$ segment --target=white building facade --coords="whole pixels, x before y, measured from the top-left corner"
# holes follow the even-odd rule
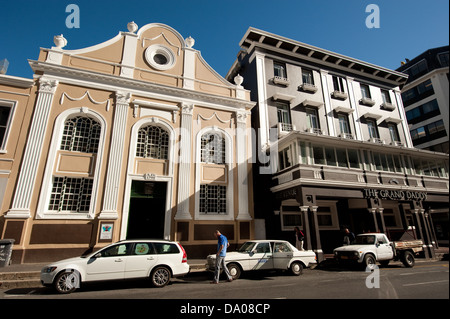
[[[355,232],[374,231],[386,232],[393,239],[404,234],[423,239],[426,256],[432,256],[436,241],[430,213],[433,209],[448,209],[448,154],[420,151],[413,147],[400,90],[407,80],[408,75],[250,27],[240,42],[241,52],[228,74],[229,79],[240,73],[244,78],[244,87],[250,90],[257,104],[252,111],[252,126],[258,130],[259,165],[255,171],[255,217],[260,228],[256,232],[268,237],[282,237],[293,241],[293,227],[299,226],[305,232],[307,248],[315,249],[319,259],[342,243],[343,229],[348,228]],[[270,184],[270,189],[258,186]]]

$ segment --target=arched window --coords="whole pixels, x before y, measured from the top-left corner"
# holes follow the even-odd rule
[[[201,136],[201,162],[205,163],[224,164],[225,162],[225,140],[220,134],[212,132],[208,132]]]
[[[169,151],[169,133],[164,129],[158,126],[149,125],[139,129],[138,134],[136,153],[136,157],[149,158],[167,160]]]
[[[61,150],[89,153],[98,153],[98,148],[101,130],[101,126],[98,122],[91,118],[80,116],[75,117],[65,121],[64,128],[61,145]]]

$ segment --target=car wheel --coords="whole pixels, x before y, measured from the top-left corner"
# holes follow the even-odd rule
[[[402,256],[401,260],[404,265],[404,266],[409,268],[413,267],[415,263],[415,259],[413,254],[409,251],[405,251]]]
[[[366,254],[364,258],[364,263],[363,263],[366,269],[369,268],[369,269],[373,269],[376,265],[376,260],[374,256],[370,254]]]
[[[239,278],[241,274],[241,271],[240,266],[234,263],[230,263],[232,264],[228,264],[227,267],[231,276],[232,276],[232,279],[235,280]]]
[[[78,273],[73,271],[63,271],[57,275],[54,282],[54,286],[57,292],[63,294],[68,294],[76,290],[79,286],[80,282],[80,278]]]
[[[292,274],[297,276],[301,275],[303,270],[303,266],[300,262],[296,261],[295,261],[291,264],[290,269],[292,273]]]
[[[153,286],[160,288],[165,286],[169,283],[171,278],[171,274],[170,270],[166,267],[162,266],[158,266],[160,267],[157,267],[153,270],[151,275],[151,279]]]

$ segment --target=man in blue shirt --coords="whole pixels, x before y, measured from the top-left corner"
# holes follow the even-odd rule
[[[215,230],[215,235],[218,240],[217,252],[216,257],[216,263],[215,267],[214,280],[210,283],[217,284],[218,284],[219,280],[220,273],[220,269],[223,268],[227,277],[229,282],[230,282],[232,281],[232,277],[228,269],[225,265],[225,260],[227,247],[229,246],[229,242],[225,236],[221,234],[219,230]]]

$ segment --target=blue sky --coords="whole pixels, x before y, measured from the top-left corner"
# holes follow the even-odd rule
[[[67,49],[73,50],[101,43],[115,36],[121,31],[127,31],[127,22],[134,21],[141,27],[149,23],[160,22],[175,28],[185,38],[191,35],[196,41],[194,48],[201,51],[203,58],[220,74],[224,77],[234,61],[239,50],[239,43],[249,26],[255,27],[276,34],[391,69],[396,69],[405,58],[411,59],[430,48],[448,45],[449,33],[449,0],[443,0],[284,0],[179,0],[165,1],[143,0],[139,1],[99,0],[0,0],[0,60],[6,58],[10,63],[7,74],[31,78],[32,72],[27,60],[37,60],[40,47],[47,48],[53,46],[53,35],[63,34],[68,41]],[[66,28],[66,6],[75,3],[80,9],[80,28]],[[365,11],[368,4],[377,4],[380,10],[380,28],[367,28],[365,22],[368,15]]]

